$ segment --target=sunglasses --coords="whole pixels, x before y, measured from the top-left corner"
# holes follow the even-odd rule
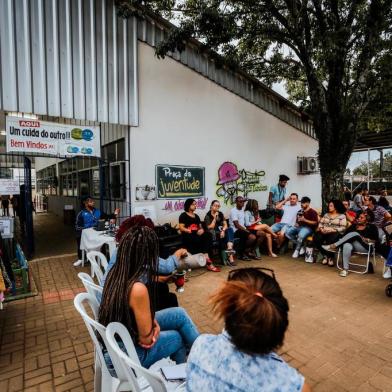
[[[228,281],[232,280],[236,277],[235,276],[241,273],[251,272],[253,270],[257,270],[262,272],[272,277],[275,281],[276,279],[274,271],[274,270],[268,268],[258,267],[250,268],[239,268],[229,271],[228,276]]]

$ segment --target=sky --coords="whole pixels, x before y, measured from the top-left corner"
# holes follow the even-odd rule
[[[368,153],[369,152],[365,151],[363,152],[359,152],[353,153],[347,166],[351,170],[359,166],[363,160],[364,161],[367,162],[368,160]],[[380,158],[380,154],[379,151],[371,151],[370,154],[370,160],[376,160]],[[386,149],[383,151],[384,155],[388,152],[392,152],[392,149]]]

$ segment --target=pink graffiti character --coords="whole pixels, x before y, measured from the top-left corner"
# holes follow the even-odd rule
[[[223,198],[226,205],[229,200],[230,204],[234,204],[234,201],[239,191],[243,191],[243,186],[238,181],[241,177],[235,164],[231,162],[225,162],[218,168],[218,180],[217,185],[221,185],[216,192],[217,196]]]

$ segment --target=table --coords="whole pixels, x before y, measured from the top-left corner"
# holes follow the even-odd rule
[[[83,262],[84,260],[84,255],[88,252],[94,250],[99,251],[104,244],[108,244],[109,250],[110,257],[111,257],[116,248],[116,243],[115,238],[107,234],[103,231],[98,231],[93,228],[89,228],[84,230],[83,228],[81,237],[80,248],[83,253]]]

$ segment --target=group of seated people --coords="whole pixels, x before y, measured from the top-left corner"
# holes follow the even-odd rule
[[[142,365],[147,368],[162,358],[169,357],[178,364],[187,362],[186,391],[241,391],[248,390],[311,391],[300,373],[285,362],[275,351],[283,345],[288,322],[289,305],[283,294],[272,270],[257,268],[234,269],[229,272],[228,279],[211,297],[211,304],[215,314],[224,320],[224,330],[218,335],[200,335],[197,328],[185,310],[176,303],[162,301],[162,292],[159,287],[163,277],[178,267],[179,260],[183,255],[184,249],[179,250],[166,260],[159,258],[159,240],[153,228],[153,223],[142,216],[135,216],[123,222],[117,234],[118,248],[111,258],[104,277],[103,290],[99,311],[98,321],[105,326],[112,322],[119,322],[126,326],[134,343],[138,357]],[[110,367],[111,360],[107,352],[104,358]]]
[[[197,206],[191,198],[185,204],[185,211],[180,217],[180,228],[184,241],[184,248],[178,249],[166,260],[159,257],[159,241],[152,221],[141,216],[134,216],[123,222],[117,234],[118,249],[112,256],[104,276],[103,289],[99,312],[99,322],[105,326],[112,322],[120,322],[126,326],[132,338],[142,366],[148,367],[159,360],[168,356],[178,363],[187,362],[187,390],[236,391],[250,390],[311,391],[301,374],[286,363],[275,351],[283,344],[288,322],[288,303],[281,290],[272,270],[261,268],[248,268],[234,269],[229,272],[227,281],[214,293],[210,300],[214,313],[224,321],[224,330],[218,335],[200,335],[197,328],[185,310],[179,306],[175,294],[169,291],[167,284],[172,278],[172,272],[179,268],[182,258],[191,253],[203,252],[209,261],[206,267],[213,271],[214,267],[208,255],[211,245],[210,241],[218,241],[226,250],[232,262],[235,237],[239,240],[238,254],[245,260],[259,257],[258,248],[265,241],[269,256],[276,257],[272,250],[288,238],[295,243],[293,258],[303,253],[303,245],[309,236],[313,236],[313,246],[323,254],[323,264],[331,265],[335,248],[342,247],[344,269],[340,273],[347,276],[348,262],[352,251],[364,251],[369,242],[379,243],[382,232],[377,225],[375,201],[370,197],[367,209],[357,213],[350,210],[349,206],[337,200],[331,200],[328,204],[328,211],[321,219],[310,205],[310,199],[304,196],[298,204],[298,195],[293,193],[275,207],[282,212],[281,221],[269,226],[261,222],[257,201],[237,197],[235,206],[231,211],[228,224],[220,209],[219,201],[214,200],[203,224],[195,212]],[[390,216],[379,210],[378,214],[384,213],[384,222],[390,220]]]
[[[313,250],[317,249],[322,255],[322,265],[335,266],[335,247],[342,247],[343,267],[340,276],[345,277],[348,273],[348,265],[352,252],[362,252],[369,242],[373,242],[383,256],[389,251],[389,243],[385,248],[381,246],[385,238],[384,226],[391,221],[391,214],[381,206],[373,196],[367,196],[365,205],[359,210],[347,200],[342,201],[334,199],[327,203],[328,212],[320,217],[317,211],[310,206],[311,199],[305,195],[299,202],[298,194],[293,193],[275,205],[276,211],[280,211],[281,217],[279,221],[270,226],[262,222],[258,202],[253,199],[247,200],[239,195],[235,200],[235,206],[230,213],[228,223],[220,209],[220,202],[215,200],[211,203],[210,210],[206,215],[203,223],[195,211],[197,202],[193,199],[187,199],[184,206],[184,211],[179,218],[179,227],[183,240],[184,247],[192,253],[204,253],[207,259],[207,269],[218,273],[219,268],[213,265],[210,255],[213,244],[217,242],[228,254],[227,261],[228,265],[235,265],[234,252],[238,253],[238,259],[245,260],[260,259],[260,246],[264,244],[270,257],[278,257],[274,250],[280,248],[285,241],[289,240],[294,243],[293,259],[304,255],[306,262],[313,263],[315,259]],[[234,251],[234,240],[238,238],[238,245]]]

